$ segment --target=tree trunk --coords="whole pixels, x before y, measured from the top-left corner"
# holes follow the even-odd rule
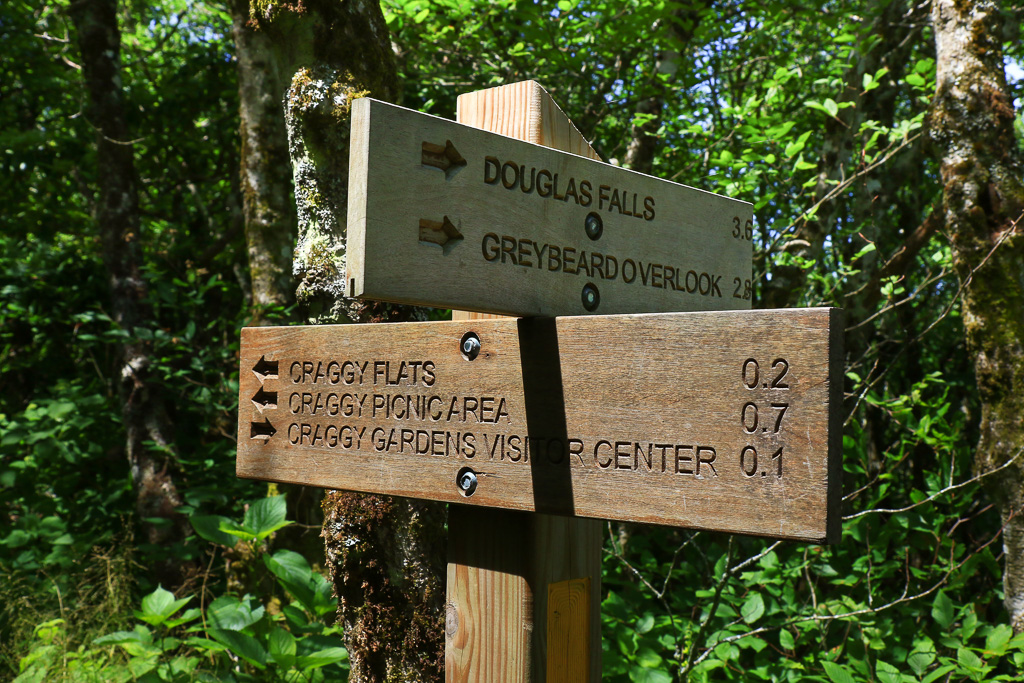
[[[683,63],[683,54],[689,47],[707,5],[704,0],[695,0],[673,10],[664,20],[669,22],[667,47],[660,51],[656,59],[651,87],[653,91],[649,96],[641,98],[636,109],[640,121],[635,121],[631,129],[631,136],[623,162],[625,167],[648,175],[652,174],[658,139],[656,134],[662,124],[665,100],[670,94]]]
[[[141,270],[140,216],[132,145],[125,118],[125,106],[121,84],[120,35],[117,23],[117,0],[76,0],[70,8],[88,94],[87,115],[97,134],[97,175],[100,193],[94,211],[101,238],[105,265],[108,271],[112,315],[119,328],[131,335],[119,350],[117,376],[126,440],[126,451],[136,498],[136,513],[149,543],[164,544],[183,537],[187,523],[175,510],[182,503],[168,468],[172,463],[170,425],[166,409],[149,376],[151,361],[146,345],[134,337],[134,329],[148,321],[147,288]],[[178,574],[177,561],[161,568],[164,580]],[[172,519],[172,525],[153,525],[146,518]]]
[[[229,0],[238,63],[241,152],[240,174],[251,289],[253,324],[263,324],[268,309],[292,304],[295,286],[291,275],[292,257],[296,234],[296,225],[286,131],[281,107],[290,74],[282,73],[280,61],[273,58],[271,39],[267,32],[257,30],[250,20],[248,0]]]
[[[973,359],[981,406],[980,438],[975,455],[976,472],[985,473],[1013,461],[1007,468],[985,480],[988,490],[1000,507],[1003,521],[1005,603],[1014,632],[1024,632],[1024,461],[1024,414],[1021,410],[1021,398],[1024,394],[1024,290],[1024,165],[1013,131],[1014,113],[1005,79],[1002,49],[1002,29],[998,3],[988,0],[966,3],[955,0],[932,0],[932,19],[937,51],[937,89],[931,113],[931,136],[941,156],[944,220],[952,239],[954,264],[963,285],[962,313],[968,351]]]
[[[298,277],[297,300],[312,323],[367,322],[426,319],[422,309],[358,301],[347,296],[346,260],[348,167],[351,103],[364,95],[391,101],[398,95],[397,74],[387,29],[377,0],[311,0],[298,4],[252,0],[252,20],[268,37],[278,69],[288,80],[284,111],[298,217],[298,235],[292,271]],[[328,565],[339,600],[339,618],[344,626],[353,682],[400,681],[435,681],[443,679],[443,624],[445,549],[444,504],[345,492],[329,492],[324,501],[324,536]]]

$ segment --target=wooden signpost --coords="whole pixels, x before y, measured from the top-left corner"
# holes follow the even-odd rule
[[[834,422],[841,376],[837,337],[842,328],[837,309],[784,310],[394,324],[246,328],[243,332],[238,468],[240,476],[517,510],[672,525],[818,542],[834,541],[838,532],[838,478],[827,457],[840,431]]]
[[[752,215],[750,204],[641,174],[587,158],[492,133],[368,98],[353,103],[350,172],[348,277],[352,296],[416,304],[515,315],[569,315],[747,309],[751,294]]]
[[[237,472],[241,476],[450,502],[446,677],[450,681],[600,680],[600,526],[595,520],[646,522],[822,543],[839,538],[843,314],[837,309],[749,311],[752,226],[750,205],[603,164],[542,88],[530,81],[461,96],[458,113],[461,125],[376,101],[359,99],[353,107],[349,218],[349,294],[478,312],[454,311],[453,322],[264,328],[242,330]],[[491,314],[567,317],[503,319]]]

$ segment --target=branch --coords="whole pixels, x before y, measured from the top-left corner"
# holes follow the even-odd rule
[[[998,539],[1013,515],[1005,522],[988,541],[967,556],[960,562],[953,566],[933,585],[929,588],[913,595],[908,595],[908,589],[906,585],[900,597],[878,607],[868,607],[838,614],[813,615],[789,620],[778,625],[762,627],[721,639],[715,644],[730,643],[752,636],[777,631],[796,624],[810,622],[828,622],[847,619],[866,614],[876,614],[902,604],[914,601],[928,596],[935,592],[947,583],[952,574],[958,570],[979,553],[984,550]],[[704,660],[715,650],[711,647],[694,660],[692,665],[686,669],[686,675],[695,666]]]
[[[890,509],[873,509],[865,510],[843,517],[843,521],[855,519],[865,515],[876,513],[883,513],[894,514],[903,513],[930,502],[949,492],[956,490],[977,482],[987,477],[1011,466],[1024,452],[1024,446],[1012,458],[998,467],[987,471],[959,483],[948,486],[918,502],[902,508]]]

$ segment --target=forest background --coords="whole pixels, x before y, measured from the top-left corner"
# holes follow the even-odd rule
[[[348,104],[365,94],[452,119],[457,94],[529,78],[540,80],[605,160],[755,204],[753,307],[842,306],[848,313],[843,459],[843,542],[830,547],[609,523],[603,562],[603,668],[606,681],[743,680],[893,681],[1018,680],[1024,660],[1024,239],[1023,4],[980,1],[504,0],[301,0],[295,3],[182,0],[5,0],[0,13],[0,677],[21,680],[440,680],[444,563],[444,506],[238,480],[234,474],[239,328],[251,324],[444,318],[447,313],[360,304],[337,294],[344,247],[343,206],[316,207],[313,198],[344,199],[330,153],[346,149]],[[425,570],[414,577],[388,570],[404,563]]]

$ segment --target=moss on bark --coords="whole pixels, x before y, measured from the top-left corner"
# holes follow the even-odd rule
[[[936,0],[931,7],[937,47],[937,90],[931,114],[931,135],[941,154],[944,218],[952,238],[954,262],[964,287],[962,309],[967,347],[973,359],[981,407],[980,437],[975,456],[975,469],[980,475],[1005,466],[1001,471],[985,479],[987,489],[1000,507],[1004,525],[1004,600],[1015,632],[1024,632],[1024,445],[1024,247],[1024,163],[1014,137],[1012,108],[1009,104],[1002,60],[1000,14],[994,1],[966,3],[953,0]]]
[[[283,101],[298,220],[298,237],[291,269],[298,283],[296,297],[308,320],[315,323],[366,322],[426,319],[425,310],[356,300],[348,297],[346,273],[348,170],[351,104],[365,95],[392,101],[398,94],[397,73],[383,16],[376,0],[298,0],[294,2],[252,0],[250,21],[272,36],[275,54],[290,83]],[[323,501],[325,546],[350,658],[352,681],[435,681],[443,678],[443,609],[445,582],[444,504],[331,491]]]

